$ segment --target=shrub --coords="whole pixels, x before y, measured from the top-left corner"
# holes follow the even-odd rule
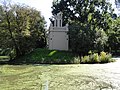
[[[99,57],[101,58],[99,58],[101,63],[105,63],[112,62],[115,60],[112,60],[112,56],[109,52],[108,54],[104,52],[101,52]]]
[[[80,62],[80,57],[78,56],[79,57],[74,57],[73,61],[71,62],[75,64],[79,64]]]
[[[108,54],[102,51],[99,56],[98,53],[94,53],[87,56],[81,57],[81,62],[79,63],[87,64],[85,63],[89,64],[100,63],[104,63],[113,62],[114,60],[113,61],[112,56],[109,52]]]
[[[11,48],[8,48],[4,49],[0,49],[0,56],[9,56],[11,60],[15,58],[15,50]]]
[[[90,61],[89,56],[83,56],[85,57],[81,57],[81,63],[86,64],[84,63],[89,63]]]
[[[99,58],[98,53],[93,53],[95,54],[91,54],[90,57],[90,63],[99,63]]]

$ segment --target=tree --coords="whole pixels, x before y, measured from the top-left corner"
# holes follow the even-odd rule
[[[70,33],[69,31],[70,41],[70,45],[72,50],[81,53],[86,53],[90,50],[95,50],[99,51],[104,50],[104,46],[106,45],[107,39],[108,38],[106,33],[111,27],[112,22],[113,10],[111,7],[111,4],[110,4],[104,0],[57,0],[53,2],[52,11],[53,15],[57,14],[58,12],[62,12],[63,14],[63,19],[64,23],[69,23],[69,27]],[[99,46],[102,45],[102,47]],[[99,49],[97,48],[98,46],[99,48]],[[104,36],[105,34],[105,38]]]
[[[86,22],[93,24],[97,24],[97,26],[107,28],[107,24],[106,21],[109,17],[108,16],[110,13],[112,16],[113,9],[112,11],[111,5],[112,4],[110,4],[104,0],[98,0],[100,1],[96,0],[57,0],[53,2],[52,11],[53,15],[59,13],[57,12],[62,12],[63,14],[63,18],[65,23],[70,23],[74,21],[77,21],[81,23],[88,23]]]
[[[43,17],[41,15],[39,11],[35,10],[35,9],[28,6],[23,5],[19,6],[21,5],[14,5],[13,8],[13,10],[15,14],[15,18],[16,32],[17,30],[16,35],[17,37],[16,38],[18,41],[19,46],[22,51],[23,55],[26,52],[30,52],[33,48],[38,47],[37,43],[40,42],[38,43],[42,44],[44,43],[45,45],[45,33],[44,35],[45,31],[44,26],[45,22]],[[43,41],[41,40],[44,39]],[[27,48],[29,49],[24,49]]]
[[[79,53],[81,55],[88,54],[88,53],[90,50],[99,52],[103,51],[105,46],[106,46],[108,40],[108,36],[107,35],[103,29],[99,30],[101,29],[98,30],[97,28],[93,30],[89,29],[91,28],[87,26],[88,27],[80,26],[78,23],[78,25],[75,23],[71,23],[73,24],[69,26],[69,30],[71,31],[69,31],[70,45],[71,49],[75,52]]]
[[[2,18],[3,18],[1,22],[3,23],[2,28],[3,26],[5,30],[7,30],[10,36],[10,37],[12,44],[11,42],[12,45],[10,46],[15,46],[11,48],[15,48],[16,52],[16,55],[19,56],[20,52],[20,50],[18,46],[14,36],[12,32],[13,32],[12,28],[13,30],[12,26],[13,20],[14,16],[13,18],[14,15],[11,10],[11,6],[9,1],[7,2],[4,0],[2,3],[3,6],[2,7],[3,14],[2,12],[3,15]]]
[[[110,51],[114,50],[117,54],[118,49],[119,51],[120,49],[120,17],[119,17],[115,19],[114,18],[112,28],[110,29],[111,31],[109,33],[109,38],[108,40]]]
[[[20,5],[16,4],[12,5],[8,2],[6,1],[2,3],[2,6],[0,6],[0,33],[1,37],[0,39],[1,43],[0,44],[0,48],[10,48],[10,50],[14,51],[15,57],[18,57],[22,55],[26,54],[30,52],[37,47],[38,47],[38,44],[46,46],[45,28],[45,21],[43,16],[41,16],[40,12],[35,9],[25,5]],[[10,52],[11,54],[11,51]]]

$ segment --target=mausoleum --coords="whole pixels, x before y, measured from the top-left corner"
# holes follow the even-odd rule
[[[68,27],[67,23],[64,27],[63,25],[62,14],[61,12],[59,13],[53,17],[54,19],[53,24],[52,21],[49,28],[48,37],[48,48],[51,50],[63,50],[67,51],[68,49],[68,40],[69,42],[68,33]]]

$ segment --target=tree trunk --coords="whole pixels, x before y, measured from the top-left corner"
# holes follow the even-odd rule
[[[11,24],[9,18],[8,12],[6,10],[6,16],[8,27],[8,31],[9,29],[10,36],[14,45],[16,53],[16,57],[18,57],[23,54],[21,52],[19,48],[19,47],[16,42],[14,37],[13,36],[11,29]]]

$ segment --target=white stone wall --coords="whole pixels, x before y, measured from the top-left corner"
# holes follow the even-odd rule
[[[68,32],[68,25],[67,25],[63,27],[62,24],[62,13],[58,13],[60,14],[56,15],[54,19],[55,19],[54,22],[54,26],[51,24],[50,26],[48,38],[48,46],[50,50],[68,50],[69,49],[68,46],[68,42],[69,40],[67,32]]]

